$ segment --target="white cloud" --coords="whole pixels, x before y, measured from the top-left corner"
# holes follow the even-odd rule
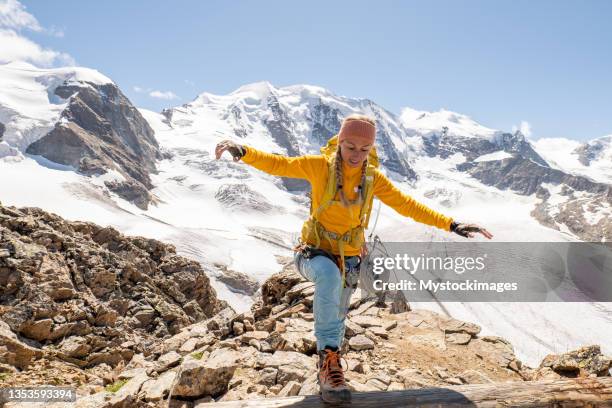
[[[194,82],[190,80],[186,79],[184,80],[185,84],[186,84],[193,87],[194,85],[195,87],[195,82]]]
[[[149,93],[149,97],[150,96],[154,98],[170,100],[179,98],[177,95],[170,91],[164,91],[154,90]]]
[[[33,15],[27,12],[24,6],[18,0],[0,0],[0,27],[5,28],[18,30],[25,28],[35,31],[43,31],[43,29]]]
[[[45,67],[55,65],[75,65],[74,59],[68,54],[45,48],[22,36],[12,30],[0,29],[0,63],[6,63],[12,61],[27,61],[39,66]]]
[[[47,33],[55,37],[62,38],[64,37],[64,33],[63,29],[58,28],[54,26],[51,27],[45,30]]]
[[[145,90],[145,89],[139,86],[133,86],[133,90],[138,93],[144,92]]]
[[[513,126],[512,131],[512,133],[514,133],[518,130],[519,131],[526,137],[530,137],[532,133],[532,129],[530,123],[526,121],[521,121],[520,126]]]
[[[37,32],[43,32],[49,35],[59,37],[63,37],[63,31],[54,27],[47,29],[43,28],[35,17],[31,14],[27,12],[25,7],[18,0],[0,0],[0,63],[4,63],[17,60],[29,62],[44,67],[56,65],[75,65],[74,59],[68,54],[51,49],[45,48],[22,35],[21,30],[25,29]]]

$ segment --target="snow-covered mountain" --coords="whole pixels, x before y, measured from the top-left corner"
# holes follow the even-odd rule
[[[156,162],[162,155],[151,128],[138,111],[111,80],[96,71],[84,68],[39,69],[27,63],[10,63],[0,66],[0,77],[5,78],[0,89],[0,118],[2,132],[0,146],[0,157],[11,156],[13,161],[18,161],[29,155],[39,160],[49,161],[90,176],[103,176],[103,183],[108,189],[145,210],[151,200],[148,190],[153,187],[148,174],[155,172]]]
[[[19,63],[0,65],[0,174],[3,186],[0,199],[4,205],[38,206],[72,220],[88,220],[115,227],[125,233],[143,235],[174,243],[180,253],[199,261],[214,274],[210,280],[220,297],[239,310],[247,309],[256,286],[280,268],[279,257],[287,257],[308,211],[307,184],[298,180],[282,180],[228,159],[214,160],[213,150],[218,141],[228,138],[271,152],[290,155],[313,153],[339,130],[342,117],[352,113],[365,113],[378,119],[377,143],[382,168],[399,187],[422,202],[457,219],[484,224],[500,241],[612,240],[610,179],[604,179],[568,166],[562,155],[576,155],[581,167],[604,171],[610,140],[574,146],[568,154],[566,148],[547,149],[543,142],[532,142],[520,134],[489,129],[466,116],[449,111],[421,112],[406,108],[397,116],[370,100],[343,97],[316,86],[300,85],[277,88],[267,81],[246,85],[227,95],[201,94],[191,102],[159,113],[134,108],[111,80],[92,70],[73,68],[43,70]],[[525,361],[536,361],[548,352],[557,352],[610,337],[609,311],[605,306],[586,304],[520,304],[445,304],[445,311],[465,320],[477,322],[492,334],[502,334],[523,349],[518,351]],[[386,241],[450,241],[462,238],[411,221],[382,206],[375,231]],[[568,316],[568,327],[549,323],[550,316]],[[554,340],[557,330],[568,331],[563,340]],[[522,322],[526,314],[534,321],[528,328]],[[596,334],[585,325],[604,327]],[[436,304],[419,305],[435,309]]]
[[[536,150],[540,152],[550,165],[556,168],[569,173],[585,176],[602,183],[612,183],[612,135],[608,135],[583,143],[573,140],[562,138],[544,138],[534,142]]]

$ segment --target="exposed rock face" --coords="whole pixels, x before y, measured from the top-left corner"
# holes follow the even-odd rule
[[[607,204],[612,206],[612,185],[596,182],[582,176],[571,175],[556,169],[539,165],[531,160],[518,156],[508,159],[475,163],[466,162],[458,166],[459,170],[465,171],[485,184],[494,186],[500,189],[509,189],[524,195],[530,195],[534,193],[542,200],[531,214],[544,225],[558,229],[557,224],[565,225],[573,233],[585,241],[594,242],[608,241],[612,239],[612,231],[609,227],[611,222],[610,217],[602,217],[594,223],[588,221],[589,214],[584,210],[595,211],[602,208]],[[562,203],[549,204],[550,193],[542,184],[549,184],[560,186],[563,195],[567,196],[566,202]],[[574,190],[581,193],[579,198],[573,195]]]
[[[531,214],[543,225],[556,229],[566,228],[582,240],[596,242],[612,240],[611,218],[605,216],[607,206],[612,204],[612,185],[596,182],[586,177],[569,174],[549,166],[519,131],[511,133],[500,133],[490,139],[464,137],[447,135],[445,127],[440,133],[423,137],[423,146],[428,155],[446,158],[455,153],[462,153],[466,158],[466,162],[457,165],[457,170],[465,172],[487,185],[503,190],[511,190],[522,195],[535,195],[543,201],[538,203]],[[580,147],[581,159],[585,165],[598,158],[609,144],[609,138],[604,137]],[[451,205],[459,198],[439,189],[435,189],[424,193],[429,198],[436,198],[443,205]],[[550,200],[551,193],[544,187],[545,183],[567,191],[581,192],[575,197],[568,192],[566,201]],[[474,161],[479,156],[499,151],[500,149],[513,155],[502,160]]]
[[[342,114],[339,109],[331,107],[323,103],[320,97],[318,103],[311,110],[310,118],[313,138],[322,146],[326,144],[331,135],[337,134],[341,126],[341,122]]]
[[[612,362],[610,358],[602,355],[599,345],[591,345],[559,355],[547,355],[540,364],[540,368],[550,367],[553,371],[562,376],[567,377],[590,376],[588,375],[603,376],[610,375],[609,371],[612,366]]]
[[[401,127],[396,126],[394,122],[389,122],[382,117],[383,114],[388,117],[394,117],[394,115],[387,111],[377,107],[372,101],[368,101],[368,103],[374,113],[374,116],[377,122],[377,130],[376,135],[377,151],[382,165],[404,177],[409,181],[413,181],[417,179],[417,175],[408,162],[406,152],[398,150],[392,139],[392,134],[403,134],[406,132]]]
[[[263,123],[267,128],[275,142],[286,149],[289,156],[296,156],[300,155],[299,145],[292,131],[291,126],[292,122],[286,112],[281,107],[277,98],[274,94],[270,93],[267,101],[267,105],[272,115],[270,119],[264,119]]]
[[[464,155],[469,162],[480,156],[501,150],[534,162],[545,167],[549,167],[545,160],[532,148],[531,144],[527,141],[522,133],[518,131],[514,134],[508,133],[503,133],[490,140],[485,138],[475,137],[462,137],[455,135],[448,135],[446,127],[438,134],[429,135],[423,138],[423,145],[426,153],[430,156],[438,156],[442,158],[447,158],[456,153],[460,153]]]
[[[14,333],[11,331],[9,326],[4,321],[0,320],[0,363],[6,364],[20,368],[24,368],[28,366],[33,358],[41,358],[42,354],[40,350],[27,344]]]
[[[578,154],[579,161],[585,166],[589,166],[591,162],[599,158],[606,149],[609,149],[612,144],[612,136],[608,136],[599,138],[581,145],[573,152]]]
[[[1,122],[0,123],[0,140],[1,142],[6,128],[5,129],[5,125]]]
[[[253,278],[247,274],[229,269],[223,265],[214,265],[219,268],[221,273],[217,277],[218,280],[226,284],[233,291],[250,296],[254,295],[260,287],[259,283]]]
[[[173,390],[172,395],[180,397],[198,397],[210,395],[215,398],[227,390],[228,384],[233,375],[241,356],[237,351],[220,348],[211,353],[205,361],[192,359],[187,361],[182,367],[180,376]]]
[[[126,179],[108,185],[109,189],[145,209],[151,200],[148,191],[152,186],[149,174],[156,171],[155,162],[163,157],[151,128],[139,112],[114,84],[87,84],[87,86],[62,85],[55,89],[55,94],[65,99],[71,98],[69,104],[62,114],[61,119],[47,135],[27,147],[26,153],[42,156],[54,162],[72,166],[87,175],[102,174],[111,169],[118,171]]]
[[[459,169],[467,172],[487,185],[491,185],[501,189],[510,189],[520,194],[529,195],[535,193],[543,183],[564,184],[576,190],[600,194],[612,197],[612,187],[602,183],[598,183],[581,176],[570,175],[559,170],[538,165],[532,161],[519,157],[514,157],[499,161],[488,161],[476,163],[468,163],[458,166]]]
[[[0,359],[19,367],[25,366],[30,358],[40,355],[41,350],[82,367],[104,363],[113,366],[129,361],[135,353],[149,354],[151,345],[197,321],[214,315],[224,307],[225,303],[218,300],[206,274],[198,263],[176,255],[175,247],[151,239],[124,236],[112,228],[104,228],[91,223],[66,221],[59,217],[36,208],[0,207],[0,332]]]

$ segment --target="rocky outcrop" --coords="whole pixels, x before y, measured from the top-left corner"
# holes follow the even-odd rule
[[[429,135],[423,137],[423,144],[425,152],[432,157],[437,156],[445,159],[454,154],[459,153],[463,154],[466,158],[467,162],[471,162],[480,156],[502,150],[513,155],[533,162],[544,167],[549,167],[548,163],[536,152],[520,131],[513,133],[500,133],[491,138],[473,137],[463,137],[456,135],[448,135],[448,128],[443,128],[440,132]]]
[[[599,138],[583,144],[576,148],[573,153],[575,153],[578,155],[578,159],[583,165],[588,166],[594,161],[600,158],[603,153],[612,146],[612,135]]]
[[[218,280],[228,286],[230,290],[249,296],[255,295],[260,286],[259,282],[247,274],[229,269],[225,266],[220,264],[214,264],[219,269],[220,273],[217,277]]]
[[[481,162],[477,163],[467,162],[457,166],[459,170],[465,171],[485,184],[493,186],[503,190],[509,189],[523,195],[529,195],[534,194],[543,201],[539,202],[531,214],[544,225],[558,229],[557,224],[564,225],[573,233],[584,241],[593,242],[609,241],[612,237],[611,221],[609,217],[600,217],[598,221],[594,223],[587,221],[591,214],[607,205],[612,205],[612,185],[596,182],[583,176],[571,175],[559,170],[548,167],[544,167],[531,160],[518,156],[502,160]],[[568,198],[562,203],[549,204],[550,193],[542,184],[550,184],[561,187],[561,192]],[[581,197],[574,196],[575,191]]]
[[[263,118],[263,124],[268,130],[274,141],[280,146],[284,148],[289,156],[296,156],[300,155],[300,151],[298,142],[293,134],[292,127],[292,122],[289,117],[289,116],[282,108],[277,97],[273,93],[269,93],[267,100],[267,106],[271,114],[269,118]]]
[[[576,190],[599,194],[612,199],[612,186],[602,183],[595,182],[585,177],[571,175],[556,169],[541,166],[534,162],[520,157],[514,157],[503,160],[474,163],[466,163],[458,166],[458,170],[465,171],[485,184],[494,186],[502,190],[509,189],[524,195],[530,195],[536,192],[543,183],[564,184]]]
[[[36,208],[0,207],[0,361],[21,368],[44,354],[83,367],[102,365],[115,366],[129,362],[136,353],[150,354],[151,346],[176,333],[190,324],[214,315],[226,305],[218,300],[206,274],[199,263],[177,256],[174,246],[141,237],[128,237],[111,228],[84,222],[70,222]]]
[[[612,367],[612,362],[610,357],[603,356],[599,345],[591,345],[559,355],[549,355],[544,358],[539,367],[540,373],[548,368],[561,377],[576,377],[599,376],[608,376]]]
[[[218,302],[205,307],[191,285],[192,279],[181,278],[177,287],[169,276],[179,275],[194,266],[186,260],[179,261],[170,248],[156,241],[125,237],[111,230],[83,223],[69,223],[36,210],[1,208],[0,275],[3,284],[1,318],[8,323],[0,325],[0,374],[8,385],[48,384],[51,378],[61,378],[62,384],[77,387],[82,406],[127,407],[138,406],[158,407],[175,406],[194,408],[205,402],[256,399],[270,396],[318,395],[313,306],[314,285],[296,273],[289,258],[283,260],[285,268],[265,281],[251,310],[239,314]],[[430,387],[446,388],[453,385],[504,383],[568,377],[610,376],[610,357],[603,356],[596,345],[558,356],[547,356],[538,368],[526,367],[515,355],[512,345],[500,336],[480,336],[480,326],[425,310],[410,310],[409,306],[395,313],[390,302],[363,298],[357,292],[350,300],[343,349],[348,386],[355,391],[390,391]],[[63,279],[61,260],[70,248],[76,254],[88,250],[90,265],[100,265],[92,285],[80,256],[72,255],[67,266],[71,278]],[[58,285],[39,272],[52,254],[57,254]],[[111,260],[122,262],[121,273],[113,279],[106,271],[117,271]],[[147,301],[156,296],[168,304],[161,308]],[[118,305],[135,303],[146,307],[117,309]],[[193,319],[196,303],[202,311],[202,319]],[[101,356],[111,348],[118,361]],[[138,262],[140,273],[136,272],[129,262]],[[66,324],[79,322],[79,326],[64,328]],[[70,306],[81,298],[78,309]],[[9,267],[21,272],[8,274]],[[40,288],[31,287],[35,278]],[[56,338],[56,332],[68,333]],[[155,325],[142,325],[153,320]],[[20,318],[23,324],[15,327]]]
[[[26,344],[24,339],[20,339],[18,335],[11,331],[10,326],[0,319],[0,363],[16,367],[21,369],[27,367],[33,359],[42,357],[42,352],[37,348]]]
[[[114,84],[100,84],[87,83],[82,86],[64,85],[57,87],[54,92],[57,96],[69,100],[68,106],[62,113],[60,120],[49,133],[29,146],[25,152],[42,156],[54,162],[71,166],[86,175],[103,174],[110,170],[118,171],[125,178],[108,184],[108,188],[124,198],[145,209],[152,198],[147,190],[153,188],[149,174],[156,171],[155,162],[163,157],[151,128],[140,113]]]
[[[319,98],[318,103],[313,106],[310,111],[310,116],[308,119],[310,123],[312,137],[316,140],[319,145],[324,146],[330,137],[338,132],[341,126],[341,119],[343,116],[339,109],[331,107],[323,102],[321,98]]]

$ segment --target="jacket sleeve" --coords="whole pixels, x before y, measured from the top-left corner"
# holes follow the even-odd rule
[[[374,195],[379,198],[382,202],[396,210],[400,214],[412,218],[418,222],[437,227],[446,231],[450,231],[450,226],[453,219],[439,213],[428,207],[418,202],[410,196],[402,192],[396,187],[392,183],[387,177],[376,169],[374,183]]]
[[[244,146],[246,152],[242,159],[243,162],[269,174],[277,176],[312,180],[316,177],[321,177],[321,172],[326,170],[325,160],[322,156],[310,155],[291,157],[268,153],[256,149],[250,146]]]

